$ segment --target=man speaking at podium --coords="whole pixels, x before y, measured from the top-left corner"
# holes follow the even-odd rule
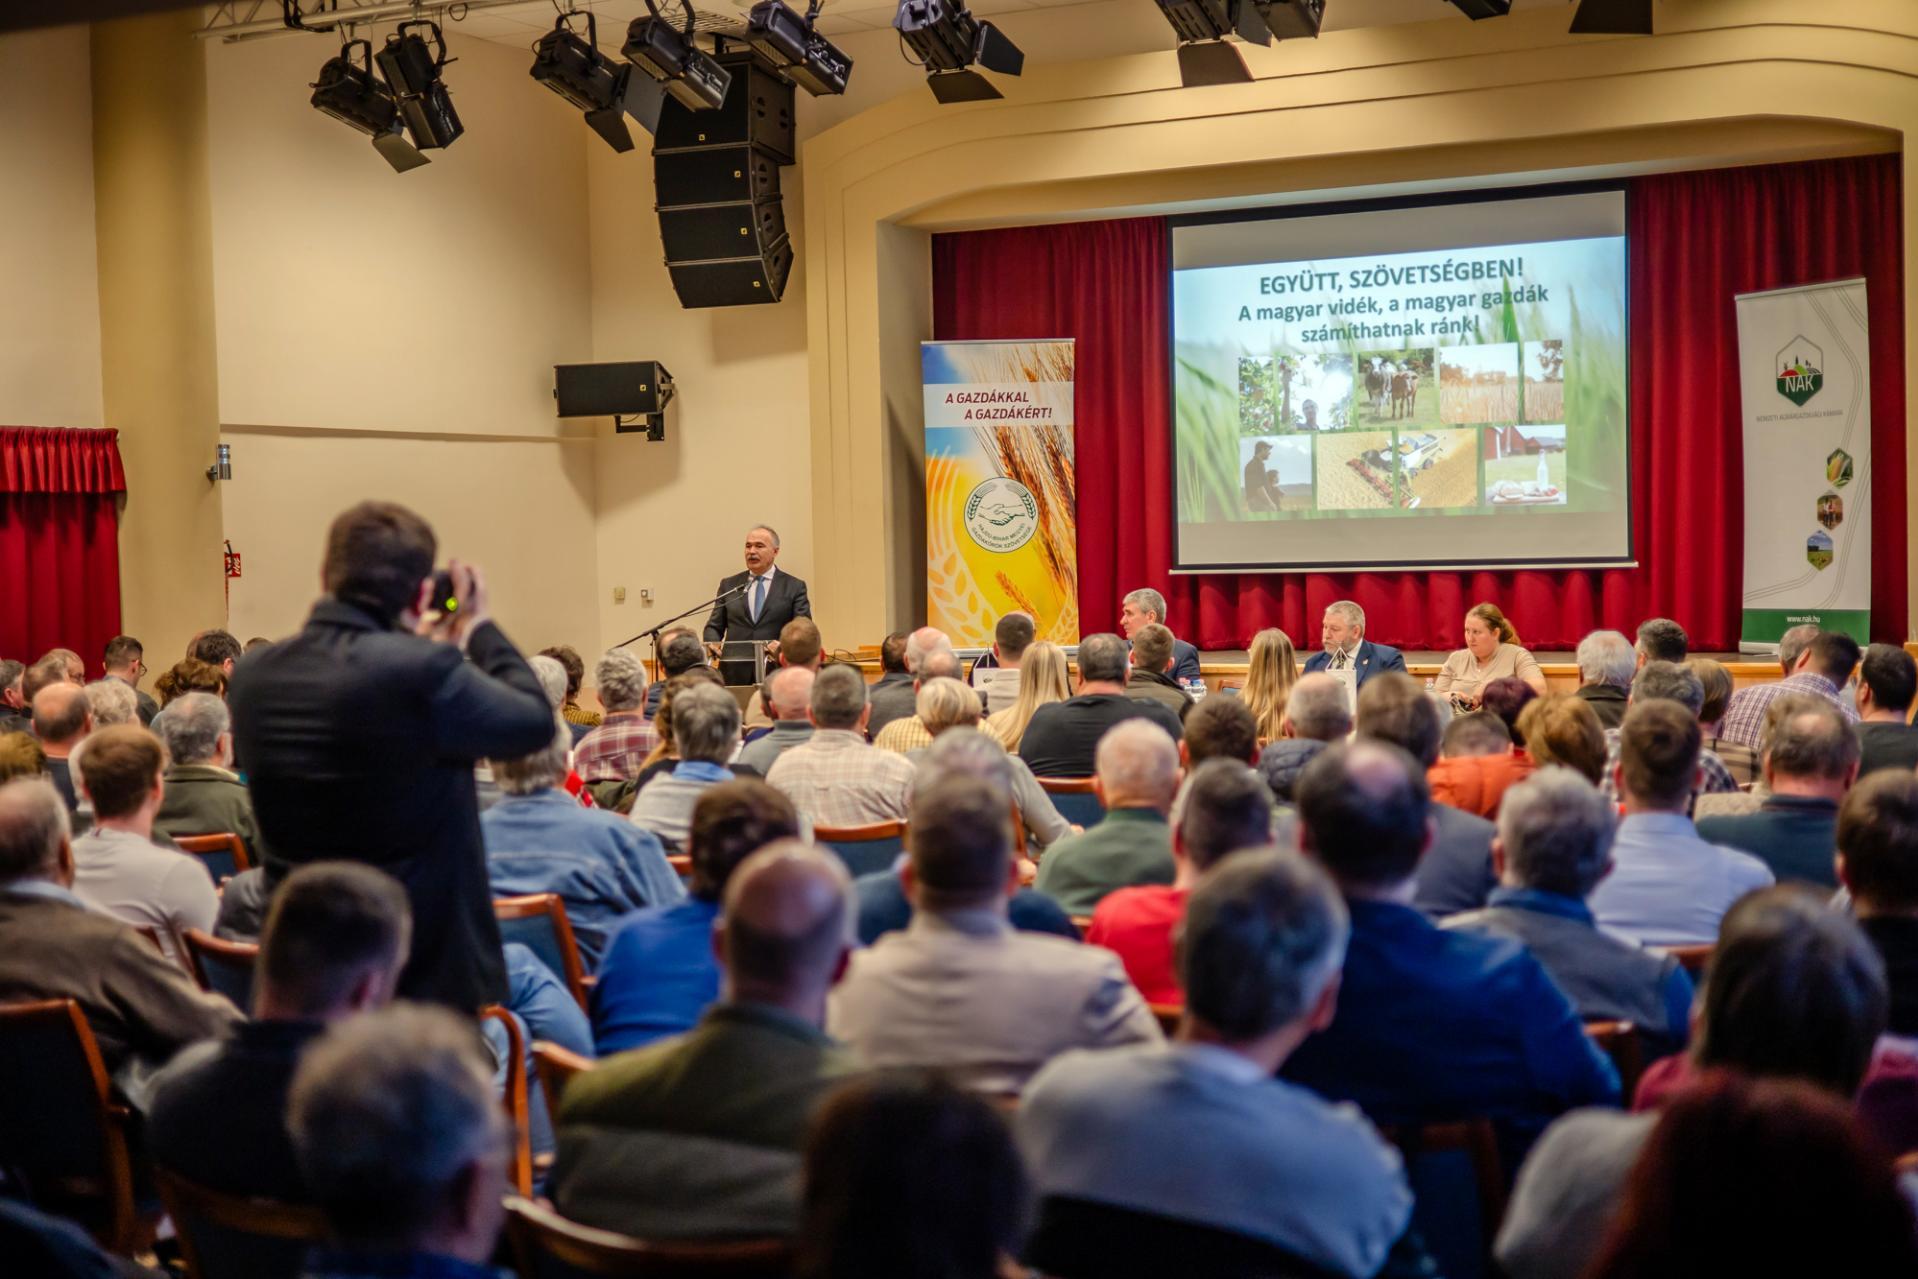
[[[811,617],[805,581],[775,569],[780,543],[776,530],[762,524],[749,529],[745,542],[745,572],[723,578],[716,593],[719,598],[704,628],[704,640],[710,644],[722,642],[720,672],[727,685],[756,684],[758,677],[750,646],[776,640],[781,628],[796,617]]]

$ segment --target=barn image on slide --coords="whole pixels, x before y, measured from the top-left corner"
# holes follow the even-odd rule
[[[1522,456],[1563,451],[1564,445],[1563,428],[1554,433],[1514,426],[1488,428],[1484,432],[1484,457],[1488,460],[1511,456]]]

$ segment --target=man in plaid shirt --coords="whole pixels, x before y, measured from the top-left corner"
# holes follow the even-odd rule
[[[812,738],[782,754],[770,767],[765,781],[789,797],[797,810],[815,826],[841,827],[905,819],[915,767],[905,756],[867,743],[862,733],[869,714],[865,679],[855,667],[835,664],[824,669],[814,680],[811,697]]]
[[[1704,690],[1700,678],[1690,667],[1669,661],[1647,661],[1638,671],[1632,681],[1629,703],[1635,705],[1654,699],[1673,701],[1685,707],[1696,720],[1703,706]],[[1735,793],[1741,789],[1722,759],[1711,748],[1701,748],[1698,759],[1701,778],[1693,794]],[[1600,788],[1609,802],[1619,802],[1616,775],[1621,755],[1621,728],[1605,729],[1608,756]]]
[[[1842,692],[1862,656],[1858,642],[1841,633],[1818,631],[1804,638],[1805,626],[1789,631],[1781,641],[1780,660],[1788,675],[1781,682],[1742,689],[1733,695],[1719,734],[1722,740],[1758,749],[1767,713],[1772,701],[1785,692],[1803,692],[1819,697],[1835,705],[1850,723],[1858,720],[1855,704]],[[1792,655],[1794,645],[1804,645]]]
[[[584,782],[623,781],[636,777],[644,760],[657,744],[657,732],[641,711],[647,688],[647,674],[641,660],[623,648],[608,651],[596,665],[597,693],[606,713],[601,724],[584,735],[575,748],[574,769]]]

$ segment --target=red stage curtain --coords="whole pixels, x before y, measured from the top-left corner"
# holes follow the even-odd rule
[[[95,669],[106,642],[119,632],[121,622],[117,536],[118,497],[126,487],[115,431],[0,427],[0,585],[0,655],[30,662],[54,646],[72,647]]]
[[[1595,626],[1630,630],[1649,615],[1675,617],[1702,651],[1736,648],[1742,571],[1742,484],[1734,294],[1856,275],[1868,280],[1873,386],[1873,638],[1902,642],[1906,619],[1905,457],[1900,168],[1897,155],[1655,176],[1630,183],[1628,204],[1632,454],[1637,570],[1174,575],[1171,572],[1168,252],[1163,219],[1140,219],[948,234],[934,237],[935,337],[944,340],[1072,338],[1077,339],[1077,438],[1080,607],[1086,631],[1115,627],[1123,591],[1150,585],[1167,594],[1173,629],[1207,648],[1243,648],[1257,628],[1279,625],[1303,648],[1314,648],[1324,605],[1349,596],[1366,608],[1371,638],[1413,649],[1455,649],[1463,611],[1480,598],[1499,601],[1534,649],[1567,650]]]

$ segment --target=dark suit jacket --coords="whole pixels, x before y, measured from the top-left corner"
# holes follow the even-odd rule
[[[551,743],[555,720],[534,673],[497,626],[485,622],[470,634],[465,661],[457,648],[392,629],[357,607],[328,598],[316,605],[303,632],[241,660],[228,691],[238,755],[247,761],[249,787],[264,844],[269,891],[294,865],[339,858],[367,863],[393,874],[406,887],[413,913],[412,950],[398,994],[470,1010],[505,998],[508,984],[492,905],[472,771],[480,758],[524,756]]]
[[[1360,686],[1373,675],[1390,671],[1405,673],[1406,668],[1401,651],[1395,648],[1362,640],[1355,654],[1356,684]],[[1322,650],[1306,660],[1303,670],[1308,673],[1329,669],[1331,658]]]
[[[781,628],[796,617],[811,617],[811,610],[805,581],[779,569],[773,576],[757,622],[750,616],[750,591],[741,591],[715,606],[704,627],[704,639],[708,642],[772,641],[778,638]],[[756,682],[752,661],[725,660],[719,665],[722,676],[728,685],[744,685]],[[719,595],[750,582],[751,574],[743,571],[722,579],[714,594]]]

